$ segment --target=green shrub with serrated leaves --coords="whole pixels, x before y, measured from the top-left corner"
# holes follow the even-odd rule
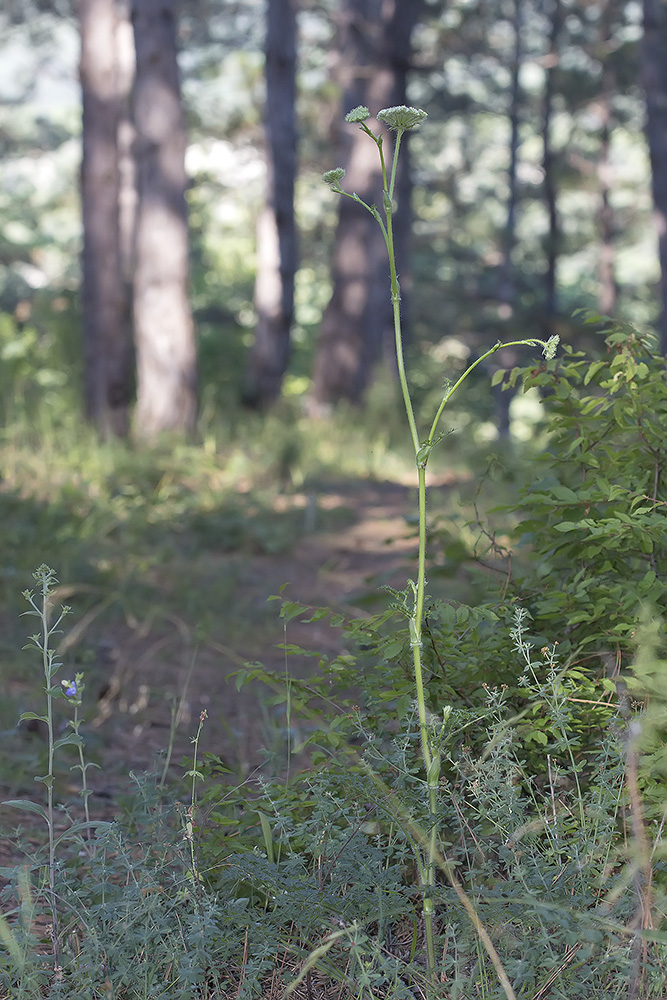
[[[524,388],[538,386],[544,395],[549,434],[549,448],[535,459],[536,477],[511,506],[518,517],[522,544],[530,549],[529,569],[513,582],[513,596],[529,608],[537,631],[547,636],[559,635],[563,653],[575,655],[578,663],[594,663],[602,657],[609,672],[627,665],[633,651],[642,607],[664,613],[667,608],[667,580],[664,575],[667,551],[667,363],[650,341],[629,327],[607,327],[606,354],[594,363],[567,345],[559,357],[532,370],[515,369],[509,384],[522,383]],[[600,317],[589,315],[588,322],[600,322]]]

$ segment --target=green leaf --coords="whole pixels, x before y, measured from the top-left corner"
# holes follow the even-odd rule
[[[83,821],[75,823],[54,840],[54,847],[58,847],[62,842],[66,841],[81,832],[87,830],[95,830],[102,832],[109,829],[113,824],[108,821]]]
[[[7,806],[13,808],[21,809],[38,815],[48,823],[49,819],[47,812],[41,805],[30,800],[20,799],[15,800],[6,800],[2,802],[2,806]],[[44,780],[40,778],[34,780]]]
[[[268,861],[272,864],[275,862],[274,847],[271,827],[270,824],[269,819],[262,810],[256,810],[259,818]]]
[[[276,643],[276,648],[280,649],[291,655],[295,655],[313,658],[320,658],[320,653],[316,651],[306,649],[296,644]]]
[[[652,538],[647,534],[643,534],[639,540],[639,545],[641,550],[644,554],[649,555],[653,553],[654,549],[654,544]]]
[[[572,503],[576,503],[580,502],[580,498],[576,492],[570,488],[561,484],[556,484],[552,490],[552,494],[559,500]]]
[[[82,767],[81,763],[76,763],[70,766],[70,770],[86,771],[89,769],[95,769],[102,770],[101,765],[97,763],[92,761],[87,761]]]
[[[569,457],[585,440],[584,435],[579,435],[571,442],[569,446],[564,453],[564,457]]]
[[[19,719],[19,722],[33,720],[44,722],[46,724],[48,724],[48,717],[42,716],[30,711],[22,713]]]
[[[302,620],[304,624],[307,624],[320,621],[326,618],[330,613],[330,608],[318,608],[313,611],[311,616]]]
[[[598,414],[604,411],[608,405],[608,401],[603,398],[595,397],[589,399],[581,408],[581,414],[587,416],[593,414]]]
[[[53,747],[54,751],[64,746],[71,745],[79,747],[83,747],[84,743],[83,739],[80,735],[73,733],[68,734],[59,738],[54,742]]]
[[[0,878],[11,880],[15,878],[17,873],[16,867],[12,867],[0,866]],[[28,869],[34,871],[43,866],[37,865],[29,866],[22,864],[20,869],[24,870]]]
[[[593,618],[589,613],[584,611],[580,611],[569,615],[568,620],[571,625],[589,621]]]
[[[599,361],[593,363],[589,366],[584,379],[584,385],[588,385],[598,372],[606,366],[607,362],[605,361]]]
[[[286,620],[284,621],[289,622],[299,615],[310,610],[308,607],[296,602],[286,602],[283,603],[280,613],[280,618]]]

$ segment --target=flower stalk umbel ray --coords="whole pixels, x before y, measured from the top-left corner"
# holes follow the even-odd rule
[[[464,371],[455,383],[447,385],[425,440],[420,439],[406,373],[403,350],[400,307],[400,289],[396,267],[393,228],[394,194],[399,153],[404,134],[422,123],[428,114],[419,108],[399,106],[381,110],[376,119],[395,132],[395,137],[391,173],[387,176],[382,134],[375,134],[366,123],[370,116],[369,109],[360,105],[346,115],[346,122],[357,125],[377,146],[382,171],[384,219],[376,205],[368,205],[355,193],[346,192],[340,185],[346,173],[342,167],[324,173],[323,179],[335,193],[351,198],[370,213],[380,226],[388,253],[397,367],[402,396],[414,451],[418,475],[419,544],[417,582],[410,581],[413,597],[409,625],[423,762],[426,772],[431,826],[424,858],[416,858],[423,885],[423,907],[428,969],[431,977],[435,977],[435,957],[432,896],[435,883],[436,860],[438,855],[436,822],[440,763],[440,754],[429,732],[422,669],[422,631],[426,576],[426,470],[432,450],[441,439],[438,428],[445,407],[454,394],[475,368],[501,348],[509,346],[539,346],[547,360],[555,355],[559,337],[551,337],[547,342],[536,337],[495,344]]]

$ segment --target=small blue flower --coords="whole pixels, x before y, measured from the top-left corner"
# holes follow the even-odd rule
[[[61,683],[64,689],[65,695],[70,698],[74,698],[78,695],[78,690],[76,681],[62,680]]]

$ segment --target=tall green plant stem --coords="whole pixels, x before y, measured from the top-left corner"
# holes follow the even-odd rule
[[[421,123],[426,116],[420,109],[398,107],[379,112],[378,119],[388,124],[396,133],[391,171],[388,178],[381,135],[375,135],[364,122],[369,116],[368,109],[360,107],[349,113],[346,120],[356,123],[375,143],[378,149],[382,174],[384,219],[375,205],[369,205],[356,194],[344,191],[339,184],[345,172],[340,168],[324,175],[324,179],[337,193],[353,199],[368,211],[380,226],[388,253],[396,355],[399,382],[415,455],[418,477],[419,544],[417,582],[410,581],[413,593],[413,603],[409,623],[422,756],[427,778],[429,821],[427,840],[417,850],[417,861],[423,892],[423,908],[428,970],[431,981],[435,982],[436,965],[433,920],[434,910],[432,895],[435,885],[435,874],[439,856],[437,831],[440,754],[437,746],[432,742],[427,717],[422,660],[422,632],[426,579],[427,525],[426,514],[426,471],[431,452],[443,435],[438,436],[438,427],[447,402],[476,367],[502,347],[513,346],[541,346],[547,359],[554,355],[558,337],[546,342],[536,338],[497,343],[469,366],[456,382],[446,387],[426,439],[421,443],[405,368],[400,307],[400,287],[397,274],[393,230],[394,195],[400,146],[404,132]]]
[[[53,926],[53,941],[55,965],[58,966],[58,924],[55,891],[55,849],[54,826],[54,750],[53,699],[51,694],[53,657],[49,642],[51,633],[48,620],[50,580],[45,574],[42,578],[41,611],[41,645],[43,670],[46,682],[48,758],[47,774],[44,781],[47,791],[48,834],[49,850],[49,881]]]
[[[55,752],[59,745],[68,742],[68,738],[55,741],[53,718],[53,698],[60,690],[54,686],[54,676],[61,665],[51,644],[52,639],[69,608],[63,607],[54,624],[49,623],[50,602],[53,587],[57,582],[54,571],[42,564],[34,575],[41,588],[38,601],[29,590],[23,593],[33,608],[25,614],[35,615],[40,621],[40,632],[30,637],[30,644],[40,651],[45,682],[46,704],[46,716],[41,717],[29,712],[22,715],[22,719],[35,718],[45,722],[47,727],[48,761],[47,774],[34,779],[43,783],[47,791],[47,804],[45,812],[38,807],[47,823],[49,855],[49,899],[51,912],[54,967],[56,973],[59,967],[59,935],[55,880],[54,767]],[[20,801],[9,804],[21,805]]]
[[[399,131],[396,137],[390,182],[388,187],[381,135],[378,140],[378,146],[382,168],[386,225],[381,225],[388,252],[390,269],[391,293],[396,352],[399,380],[411,436],[415,454],[419,449],[419,438],[406,375],[402,342],[402,334],[400,308],[400,289],[396,266],[393,233],[393,199],[399,152],[403,133]]]

